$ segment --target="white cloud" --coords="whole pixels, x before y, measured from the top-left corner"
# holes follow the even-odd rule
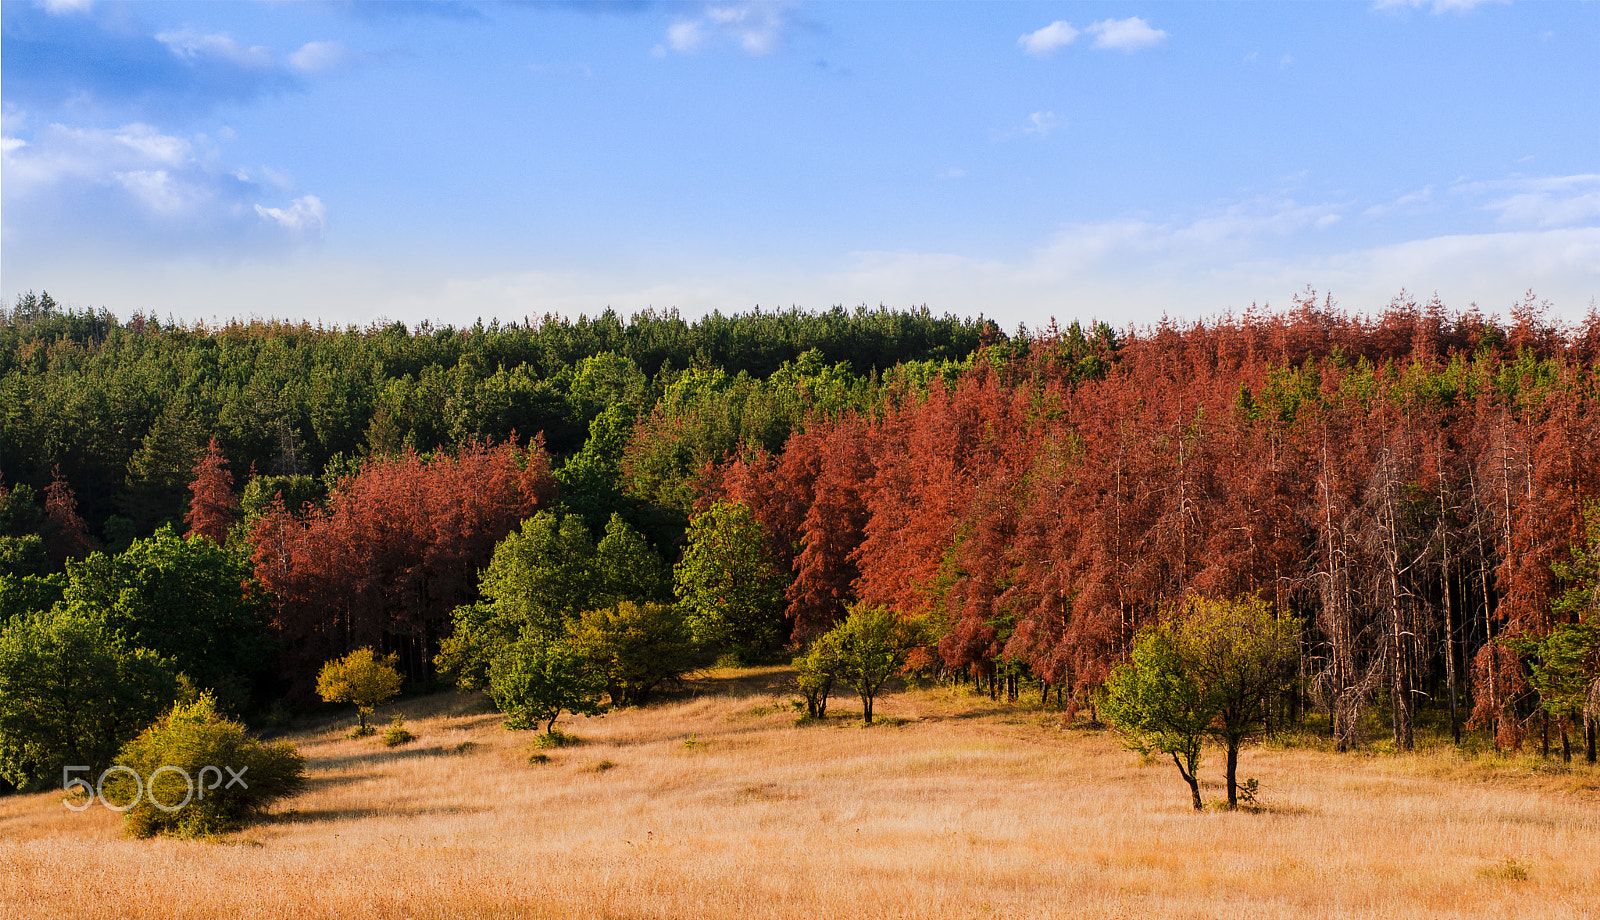
[[[1570,176],[1540,177],[1462,184],[1454,190],[1469,196],[1489,195],[1492,199],[1484,204],[1485,208],[1499,213],[1500,223],[1513,226],[1547,228],[1579,225],[1600,221],[1600,174],[1582,174]]]
[[[793,23],[785,4],[769,2],[710,4],[697,17],[676,20],[667,29],[665,43],[654,47],[651,53],[660,57],[669,50],[678,53],[695,53],[716,45],[732,45],[751,56],[763,56],[779,50]]]
[[[315,195],[308,195],[294,200],[290,208],[286,209],[264,207],[258,204],[254,206],[255,212],[263,219],[294,232],[319,231],[325,226],[327,213],[324,204]]]
[[[1165,41],[1169,34],[1164,31],[1152,28],[1144,19],[1136,16],[1121,20],[1104,20],[1096,22],[1089,26],[1087,31],[1095,36],[1094,48],[1117,50],[1129,53],[1158,45]]]
[[[1030,114],[1028,124],[1020,129],[1021,134],[1043,137],[1047,135],[1058,126],[1058,119],[1052,111],[1039,111]]]
[[[223,163],[220,152],[202,135],[189,137],[167,134],[148,124],[134,123],[107,130],[50,124],[27,138],[7,138],[0,146],[0,166],[4,173],[3,200],[7,246],[46,246],[52,239],[69,245],[88,236],[136,249],[154,246],[219,246],[253,233],[262,244],[261,222],[297,234],[319,230],[326,222],[326,209],[315,196],[303,195],[285,209],[271,208],[256,213],[251,206],[265,195],[291,192],[291,178],[268,167],[247,169]]]
[[[1033,32],[1019,37],[1018,43],[1028,55],[1047,56],[1071,44],[1080,33],[1066,20],[1058,20]]]
[[[70,13],[85,12],[91,8],[94,0],[43,0],[42,4],[47,12],[58,15]]]
[[[1418,214],[1433,201],[1434,186],[1430,185],[1419,190],[1407,193],[1390,202],[1370,206],[1362,212],[1365,217],[1383,217],[1393,214]]]
[[[347,49],[342,43],[335,41],[310,41],[288,56],[288,63],[291,68],[305,74],[322,74],[338,69],[350,61],[350,55]]]
[[[695,21],[682,21],[670,25],[667,32],[667,44],[675,51],[682,53],[688,53],[696,51],[704,44],[704,36],[701,24]]]
[[[112,173],[112,178],[122,187],[145,205],[150,211],[163,215],[177,215],[193,207],[197,196],[195,187],[178,184],[165,169],[120,171]]]
[[[187,29],[157,33],[155,38],[164,44],[178,57],[189,62],[204,58],[216,58],[248,69],[269,70],[275,66],[274,56],[270,49],[264,46],[242,46],[225,33],[202,33]]]
[[[1376,0],[1373,8],[1380,9],[1407,8],[1428,8],[1430,12],[1436,15],[1446,13],[1465,13],[1477,7],[1491,3],[1509,2],[1509,0]]]
[[[1123,219],[1065,227],[1030,249],[999,257],[979,257],[959,251],[857,251],[773,271],[741,268],[666,273],[608,266],[579,269],[536,264],[464,266],[416,254],[366,262],[298,260],[289,272],[277,261],[233,263],[165,257],[133,263],[74,259],[59,253],[8,264],[5,296],[45,286],[80,302],[104,303],[119,314],[147,306],[188,318],[210,318],[223,302],[231,315],[283,316],[313,317],[336,323],[437,320],[469,326],[476,318],[518,320],[551,312],[572,316],[612,307],[625,315],[648,307],[680,309],[686,318],[761,305],[824,309],[834,304],[926,305],[936,313],[985,314],[1009,328],[1022,321],[1037,329],[1049,320],[1099,319],[1120,327],[1171,318],[1197,320],[1258,303],[1283,307],[1309,284],[1351,311],[1380,312],[1402,288],[1439,296],[1453,310],[1475,302],[1489,312],[1506,309],[1531,287],[1567,322],[1581,320],[1592,297],[1600,296],[1600,227],[1431,236],[1377,246],[1326,247],[1299,255],[1275,253],[1261,245],[1275,238],[1259,229],[1275,211],[1294,212],[1300,205],[1261,203],[1255,229],[1240,221],[1227,245],[1205,244],[1192,228],[1227,215],[1203,214],[1184,219]],[[72,278],[72,290],[58,290],[61,277]]]
[[[219,61],[244,69],[272,75],[288,73],[312,76],[329,73],[350,64],[356,57],[339,41],[310,41],[280,60],[272,49],[261,45],[243,46],[226,33],[207,33],[189,29],[179,29],[156,34],[155,38],[162,43],[178,58],[188,63],[204,61]]]
[[[149,125],[134,123],[114,129],[83,129],[54,124],[42,131],[28,144],[17,139],[4,150],[5,190],[8,194],[27,193],[66,180],[86,180],[94,182],[114,182],[115,172],[155,169],[180,169],[194,162],[193,146],[187,139],[163,134]]]

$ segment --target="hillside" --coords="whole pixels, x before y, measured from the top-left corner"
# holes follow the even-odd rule
[[[1240,773],[1260,779],[1262,810],[1193,814],[1170,763],[1141,763],[1105,731],[1060,727],[1060,714],[945,689],[902,690],[879,700],[877,727],[861,728],[855,701],[837,697],[828,722],[795,727],[783,668],[712,672],[655,706],[562,723],[584,743],[550,752],[550,763],[528,764],[530,733],[505,731],[477,697],[446,693],[399,703],[418,740],[394,750],[344,738],[348,717],[301,724],[291,736],[306,756],[312,787],[262,824],[215,842],[126,839],[111,811],[66,812],[55,793],[0,798],[0,917],[569,917],[624,918],[715,917],[1599,917],[1600,775],[1593,768],[1452,753],[1352,756],[1319,751],[1315,742],[1248,749]],[[1221,796],[1219,762],[1208,753],[1206,796]]]

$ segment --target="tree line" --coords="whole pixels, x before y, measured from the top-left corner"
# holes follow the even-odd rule
[[[1412,747],[1419,713],[1438,713],[1455,735],[1479,729],[1498,747],[1593,752],[1600,669],[1600,411],[1600,319],[1560,329],[1531,296],[1504,322],[1399,298],[1378,318],[1354,317],[1307,293],[1292,309],[1117,332],[1102,324],[1002,334],[989,322],[867,310],[712,317],[691,324],[662,314],[439,329],[389,326],[339,330],[261,321],[213,328],[58,309],[47,297],[23,297],[0,322],[0,774],[17,786],[47,780],[65,756],[99,764],[174,703],[203,692],[224,712],[260,720],[282,705],[310,705],[322,668],[363,649],[389,657],[415,688],[443,680],[487,692],[519,725],[552,727],[561,710],[644,703],[656,687],[716,658],[757,662],[794,654],[807,709],[821,717],[834,684],[856,690],[867,714],[884,679],[909,668],[1018,698],[1028,686],[1070,710],[1097,711],[1129,661],[1190,661],[1144,642],[1204,597],[1293,624],[1290,678],[1263,694],[1262,726],[1319,719],[1341,750],[1364,743],[1380,723],[1397,748]],[[115,699],[104,720],[69,724],[53,668],[71,663],[85,701]]]
[[[1445,713],[1451,733],[1481,727],[1500,749],[1533,744],[1569,759],[1576,744],[1593,761],[1600,657],[1596,563],[1600,548],[1600,319],[1562,331],[1530,295],[1506,324],[1401,299],[1375,320],[1349,316],[1307,294],[1292,310],[1135,331],[1114,342],[1047,330],[1001,361],[979,359],[951,386],[806,425],[779,452],[748,444],[707,482],[712,495],[749,504],[769,535],[769,551],[792,576],[785,602],[796,640],[822,635],[858,601],[934,620],[941,637],[928,665],[1015,696],[1025,681],[1071,706],[1096,706],[1100,689],[1142,628],[1159,622],[1193,596],[1260,599],[1301,624],[1296,679],[1277,705],[1280,722],[1320,712],[1341,751],[1364,741],[1380,712],[1395,747],[1411,749],[1419,706]]]

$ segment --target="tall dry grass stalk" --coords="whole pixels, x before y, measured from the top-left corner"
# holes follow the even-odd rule
[[[1367,758],[1311,750],[1259,748],[1243,753],[1240,773],[1260,779],[1265,811],[1194,813],[1171,764],[1139,762],[1105,732],[1058,729],[1053,718],[943,691],[902,692],[880,701],[883,724],[866,729],[844,717],[796,728],[771,670],[714,675],[673,703],[562,723],[583,744],[546,751],[549,763],[528,764],[530,733],[509,733],[473,698],[444,694],[399,706],[419,740],[397,749],[343,738],[343,722],[296,734],[313,782],[266,823],[216,842],[126,839],[110,811],[68,812],[56,793],[0,799],[0,917],[241,918],[640,918],[1461,917],[1600,917],[1600,776],[1591,770],[1532,774],[1507,761],[1484,765],[1443,755]],[[1215,756],[1206,767],[1208,797],[1221,797]]]

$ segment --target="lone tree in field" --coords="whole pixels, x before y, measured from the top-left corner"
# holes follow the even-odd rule
[[[367,720],[377,706],[394,697],[400,690],[402,679],[396,667],[398,658],[392,654],[382,659],[377,658],[369,646],[359,649],[342,658],[324,665],[318,675],[316,691],[324,701],[332,703],[349,702],[357,706],[359,725],[351,737],[364,737],[374,733]]]
[[[842,671],[838,643],[831,632],[814,640],[803,654],[794,658],[792,663],[797,673],[796,684],[805,699],[808,719],[824,719],[834,683],[838,680]]]
[[[1170,756],[1190,790],[1194,809],[1203,810],[1197,775],[1205,735],[1217,713],[1216,703],[1191,676],[1182,655],[1178,624],[1170,623],[1146,627],[1135,638],[1129,661],[1115,669],[1105,684],[1106,696],[1101,711],[1122,733],[1126,747],[1146,756],[1159,752]]]
[[[1298,652],[1299,622],[1291,617],[1278,617],[1263,600],[1212,601],[1195,598],[1189,602],[1182,621],[1184,658],[1194,679],[1215,702],[1218,710],[1207,734],[1226,747],[1226,777],[1229,808],[1237,808],[1237,759],[1240,746],[1248,739],[1265,730],[1272,700],[1287,686]]]
[[[1237,756],[1241,745],[1264,728],[1272,698],[1283,689],[1297,652],[1298,621],[1276,616],[1264,601],[1254,600],[1218,601],[1193,598],[1173,621],[1143,629],[1136,638],[1130,661],[1116,669],[1107,682],[1106,714],[1123,731],[1129,747],[1146,754],[1156,750],[1171,756],[1189,787],[1196,810],[1202,808],[1197,777],[1202,741],[1209,736],[1225,746],[1227,755],[1226,776],[1229,808],[1237,808]]]
[[[826,684],[829,689],[834,679],[852,688],[862,700],[864,723],[872,725],[874,701],[886,682],[904,669],[912,650],[927,643],[925,633],[918,623],[904,621],[893,611],[883,607],[855,605],[843,622],[819,638],[801,666],[801,686]],[[808,710],[815,718],[824,715],[826,702],[824,692],[818,706],[811,706],[808,692]]]

